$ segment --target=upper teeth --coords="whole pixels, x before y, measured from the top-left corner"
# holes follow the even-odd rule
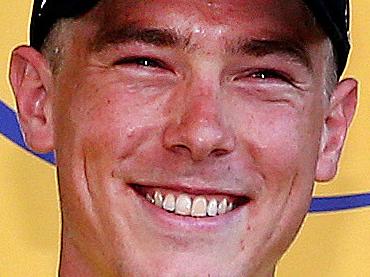
[[[175,211],[176,207],[176,200],[174,195],[172,194],[168,194],[165,198],[163,202],[163,203],[162,207],[166,210],[171,212]]]
[[[174,212],[177,214],[185,216],[201,217],[221,215],[226,213],[234,209],[234,206],[232,202],[228,202],[226,198],[218,202],[214,197],[208,201],[204,196],[196,196],[193,200],[189,195],[185,194],[181,194],[175,198],[175,194],[169,193],[164,197],[161,192],[155,190],[154,195],[147,193],[146,198],[149,202],[169,212]]]

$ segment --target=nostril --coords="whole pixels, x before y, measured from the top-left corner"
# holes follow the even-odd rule
[[[230,151],[222,149],[216,149],[214,150],[210,153],[217,157],[219,156],[223,156],[229,153],[230,153]]]
[[[216,157],[224,156],[232,152],[235,146],[235,138],[230,132],[224,131],[223,133],[208,126],[198,126],[198,128],[186,128],[182,126],[175,126],[178,128],[167,129],[164,135],[164,147],[174,153],[184,155],[189,155],[194,160],[199,161],[211,156]]]
[[[190,152],[190,150],[186,145],[182,144],[174,144],[176,145],[171,145],[170,150],[175,153],[179,153]]]
[[[232,152],[235,146],[235,137],[232,129],[221,123],[216,117],[212,120],[210,119],[208,114],[207,120],[204,119],[205,115],[199,114],[195,119],[195,114],[189,115],[180,122],[171,122],[165,129],[163,135],[163,146],[168,150],[174,153],[182,155],[189,155],[190,158],[195,161],[199,161],[211,156],[216,157],[223,156]]]

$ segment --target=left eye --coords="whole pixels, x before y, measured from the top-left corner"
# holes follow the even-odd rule
[[[280,72],[275,70],[264,69],[258,70],[260,69],[256,70],[253,70],[245,72],[239,75],[237,75],[232,79],[235,81],[246,81],[250,80],[261,81],[267,81],[265,82],[272,81],[279,81],[287,83],[292,84],[292,82],[290,78],[284,74]]]
[[[252,72],[249,76],[250,78],[266,80],[269,79],[276,79],[281,80],[286,82],[290,82],[289,78],[288,78],[282,74],[276,71],[270,70],[262,70],[260,71]]]

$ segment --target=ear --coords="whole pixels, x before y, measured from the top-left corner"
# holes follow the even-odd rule
[[[345,79],[339,83],[331,96],[328,109],[325,115],[325,121],[323,131],[322,133],[321,146],[316,169],[316,181],[325,182],[331,180],[336,175],[338,163],[343,146],[349,126],[353,118],[356,109],[358,85],[356,80],[350,79]]]
[[[16,98],[20,122],[23,130],[26,142],[31,149],[37,152],[48,152],[53,150],[53,129],[51,105],[51,94],[52,76],[51,71],[47,62],[41,54],[33,48],[26,46],[21,46],[13,51],[10,66],[10,81]]]

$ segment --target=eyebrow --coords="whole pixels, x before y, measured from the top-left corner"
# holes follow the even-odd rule
[[[111,31],[105,31],[98,33],[94,40],[92,44],[92,50],[99,52],[112,45],[139,42],[146,44],[150,44],[154,46],[161,47],[172,47],[170,48],[180,47],[184,49],[189,45],[191,35],[181,35],[177,30],[164,28],[142,28],[133,24],[124,26],[119,29]]]
[[[197,44],[191,45],[190,41],[192,36],[191,32],[183,34],[178,30],[170,28],[144,28],[132,23],[123,26],[115,30],[103,30],[98,33],[93,40],[91,47],[93,51],[98,52],[102,51],[108,47],[113,45],[133,43],[137,42],[160,47],[179,48],[188,51],[192,49],[198,49]],[[269,55],[282,55],[287,57],[293,61],[303,65],[310,71],[312,71],[312,62],[306,49],[298,42],[286,39],[276,38],[278,39],[262,39],[241,38],[231,41],[226,41],[224,47],[226,53],[237,54],[241,54],[249,56],[262,57]]]
[[[281,55],[289,57],[293,61],[303,65],[312,71],[312,63],[308,53],[306,49],[302,45],[297,42],[283,39],[278,39],[274,40],[264,39],[260,40],[247,38],[248,39],[241,39],[231,45],[234,45],[226,48],[230,49],[228,51],[234,54],[240,54],[258,57],[261,57],[269,55]]]

